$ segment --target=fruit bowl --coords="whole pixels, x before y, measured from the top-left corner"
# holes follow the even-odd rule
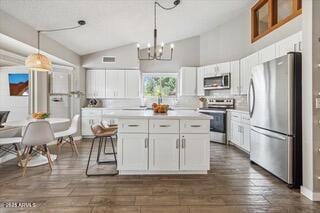
[[[49,117],[49,113],[37,112],[38,113],[33,113],[32,116],[32,118],[37,119],[44,119]]]
[[[167,113],[169,108],[169,105],[165,104],[158,104],[154,103],[153,105],[152,103],[152,108],[155,114],[156,113]]]

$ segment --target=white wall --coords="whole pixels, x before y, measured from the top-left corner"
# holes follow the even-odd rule
[[[28,72],[25,68],[21,67],[12,67],[8,68],[0,68],[0,111],[10,111],[9,115],[8,120],[19,120],[27,118],[28,114],[28,96],[10,96],[9,89],[8,74],[11,73],[28,73]]]
[[[200,65],[200,38],[201,37],[197,36],[174,42],[175,47],[173,55],[173,61],[159,61],[155,60],[151,61],[140,61],[140,68],[142,72],[164,72],[168,73],[173,72],[178,72],[181,66],[190,66],[192,67]],[[142,56],[146,56],[148,50],[144,49],[141,53]],[[167,45],[164,52],[169,54],[170,49]]]
[[[92,69],[139,69],[139,62],[137,58],[137,53],[136,44],[132,44],[128,45],[112,49],[106,50],[101,51],[86,55],[82,56],[81,59],[82,66],[85,68]],[[112,56],[116,57],[116,59],[115,63],[102,63],[102,57],[105,56]]]
[[[200,65],[206,65],[229,61],[237,60],[241,58],[245,57],[269,45],[285,38],[299,31],[301,31],[302,27],[302,16],[297,17],[281,27],[255,42],[251,43],[251,10],[245,10],[239,15],[231,20],[208,32],[201,35],[200,38]]]

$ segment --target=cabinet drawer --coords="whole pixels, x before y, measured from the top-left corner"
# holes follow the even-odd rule
[[[241,114],[240,113],[232,112],[231,113],[231,120],[240,122],[241,118]]]
[[[149,123],[149,132],[152,133],[179,133],[179,120],[150,120]]]
[[[118,131],[122,133],[148,133],[148,120],[140,119],[119,119],[118,124],[119,129]]]
[[[82,109],[82,115],[83,117],[94,116],[101,116],[102,112],[102,110],[100,109]]]
[[[181,120],[180,123],[180,132],[183,133],[209,133],[210,129],[210,121],[208,120]]]
[[[241,117],[241,122],[245,124],[250,124],[250,118],[249,114],[242,114]]]

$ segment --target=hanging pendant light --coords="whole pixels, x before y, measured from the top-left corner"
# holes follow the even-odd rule
[[[158,54],[157,51],[157,10],[157,6],[165,10],[171,10],[178,6],[180,4],[180,0],[176,0],[173,2],[174,6],[170,7],[165,7],[156,1],[154,3],[154,41],[153,45],[154,45],[153,49],[153,53],[151,53],[151,45],[149,42],[147,46],[147,50],[148,56],[145,58],[141,57],[140,52],[140,44],[137,44],[138,58],[140,60],[152,60],[167,61],[171,61],[173,57],[174,44],[171,44],[170,47],[170,58],[163,58],[164,48],[165,44],[162,42],[160,47],[158,51],[160,52]]]
[[[49,72],[52,68],[52,63],[49,58],[44,55],[40,53],[40,33],[46,33],[59,31],[75,29],[80,27],[86,24],[86,22],[82,20],[80,20],[79,22],[78,20],[78,25],[74,27],[63,28],[50,30],[41,30],[37,31],[38,37],[38,42],[37,46],[38,52],[34,54],[29,55],[26,59],[25,64],[26,68],[27,68],[32,71],[34,71]]]

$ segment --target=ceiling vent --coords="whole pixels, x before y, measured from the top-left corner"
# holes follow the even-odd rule
[[[115,63],[115,57],[113,56],[106,56],[102,57],[102,63]]]

